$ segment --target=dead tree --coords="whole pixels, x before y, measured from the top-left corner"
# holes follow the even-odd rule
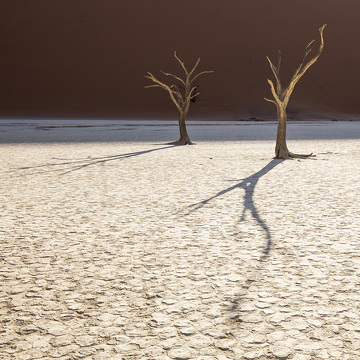
[[[326,25],[325,23],[319,30],[321,42],[317,54],[306,64],[304,64],[305,58],[311,52],[310,45],[316,40],[313,40],[306,46],[304,54],[297,69],[291,79],[287,88],[283,90],[280,79],[280,75],[281,51],[278,52],[278,63],[275,67],[269,58],[270,57],[266,57],[269,63],[276,80],[276,88],[271,80],[267,80],[270,85],[272,94],[275,100],[266,99],[264,100],[274,103],[277,109],[277,116],[278,122],[276,143],[275,150],[275,157],[284,159],[296,157],[308,157],[313,154],[305,155],[301,155],[292,153],[288,150],[286,142],[286,130],[287,116],[286,109],[291,95],[295,86],[302,76],[303,76],[310,66],[314,64],[320,56],[323,50],[324,46],[323,32]]]
[[[187,69],[182,61],[177,56],[175,50],[174,56],[178,62],[179,62],[185,73],[185,78],[184,80],[175,75],[161,71],[164,75],[173,77],[181,83],[184,88],[183,94],[176,85],[167,85],[156,78],[152,73],[149,72],[144,76],[152,81],[156,84],[147,86],[145,88],[155,87],[159,87],[168,91],[171,99],[177,107],[179,114],[179,126],[180,136],[179,140],[169,144],[180,145],[192,144],[186,129],[186,117],[189,111],[191,101],[200,93],[196,92],[198,86],[194,86],[193,83],[200,75],[207,73],[211,73],[214,71],[204,71],[192,76],[200,61],[200,57],[190,72]]]

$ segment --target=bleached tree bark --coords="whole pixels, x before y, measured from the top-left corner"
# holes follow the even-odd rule
[[[198,86],[193,85],[194,81],[201,75],[207,73],[211,73],[214,71],[205,71],[201,72],[196,75],[193,75],[200,61],[200,57],[190,72],[188,71],[184,64],[178,57],[175,50],[174,56],[178,62],[179,62],[185,73],[185,80],[173,74],[161,71],[164,75],[172,77],[179,81],[184,88],[183,94],[176,85],[167,85],[156,78],[152,73],[148,72],[145,76],[156,84],[147,86],[144,88],[159,87],[167,90],[171,99],[174,103],[179,113],[179,127],[180,139],[169,144],[180,145],[192,144],[186,129],[186,118],[189,111],[191,102],[199,93],[196,92]]]
[[[285,159],[295,157],[308,157],[313,154],[305,155],[295,154],[290,152],[287,147],[286,140],[286,132],[287,116],[286,109],[291,95],[296,84],[309,68],[311,66],[317,61],[323,51],[324,45],[323,31],[327,24],[324,24],[319,30],[321,42],[317,53],[308,63],[304,64],[305,59],[311,50],[310,45],[316,40],[312,40],[306,47],[302,58],[298,67],[294,73],[287,88],[283,89],[281,84],[280,77],[281,51],[278,52],[278,61],[277,66],[274,66],[269,57],[266,57],[270,65],[276,81],[276,88],[271,80],[267,80],[270,86],[274,100],[263,98],[267,101],[274,103],[277,109],[277,114],[278,124],[275,151],[275,157]]]

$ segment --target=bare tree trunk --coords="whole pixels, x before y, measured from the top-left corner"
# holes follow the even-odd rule
[[[187,114],[188,111],[181,111],[183,112],[179,112],[179,127],[180,137],[178,141],[172,142],[168,144],[177,145],[191,145],[193,144],[191,141],[187,132],[186,126],[186,122],[185,122]]]
[[[277,134],[275,150],[275,156],[276,158],[287,159],[291,157],[289,151],[287,147],[286,138],[286,129],[287,121],[286,106],[282,105],[278,105],[277,108],[277,115],[278,121]]]
[[[179,114],[179,125],[180,137],[179,142],[182,144],[187,145],[185,144],[191,145],[192,143],[187,132],[185,120],[186,118],[186,113],[188,112],[181,112],[183,113]]]

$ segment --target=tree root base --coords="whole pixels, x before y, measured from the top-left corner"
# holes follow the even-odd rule
[[[312,154],[314,153],[306,154],[297,154],[289,152],[287,155],[281,156],[276,155],[275,158],[280,159],[289,159],[300,158],[305,159],[311,157],[315,157],[317,156]]]
[[[167,145],[194,145],[194,143],[193,143],[189,140],[184,140],[180,139],[174,142],[167,143]]]
[[[304,158],[315,157],[317,156],[312,154],[314,153],[306,154],[301,154],[289,153],[290,157],[293,158]]]

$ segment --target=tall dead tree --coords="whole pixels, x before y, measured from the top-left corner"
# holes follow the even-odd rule
[[[157,87],[163,88],[168,91],[171,99],[177,107],[179,114],[179,126],[180,136],[179,140],[169,144],[180,145],[192,144],[186,129],[186,117],[189,111],[191,101],[198,95],[197,90],[198,86],[193,85],[194,81],[201,75],[207,73],[211,73],[214,71],[204,71],[192,76],[200,61],[200,57],[190,72],[187,69],[182,61],[177,56],[175,50],[174,56],[178,62],[179,62],[185,73],[185,78],[184,80],[173,74],[161,71],[164,75],[173,77],[181,83],[184,89],[182,94],[177,85],[167,85],[156,78],[152,73],[149,72],[144,76],[152,81],[156,84],[147,86],[144,88]]]
[[[286,140],[286,130],[287,116],[286,109],[291,95],[295,86],[302,76],[303,76],[310,66],[314,64],[320,56],[323,50],[324,46],[323,32],[326,25],[325,23],[319,30],[321,42],[317,53],[308,63],[304,64],[305,58],[311,52],[310,45],[316,40],[313,40],[306,46],[304,54],[297,69],[293,75],[287,88],[283,90],[280,79],[280,75],[281,51],[278,52],[278,63],[275,67],[269,58],[270,57],[266,57],[269,63],[276,80],[276,88],[271,80],[267,80],[270,85],[272,94],[275,100],[266,99],[264,100],[274,103],[277,109],[277,116],[278,122],[276,143],[275,150],[275,157],[285,159],[295,157],[308,157],[313,154],[305,155],[295,154],[290,152],[287,147]]]

